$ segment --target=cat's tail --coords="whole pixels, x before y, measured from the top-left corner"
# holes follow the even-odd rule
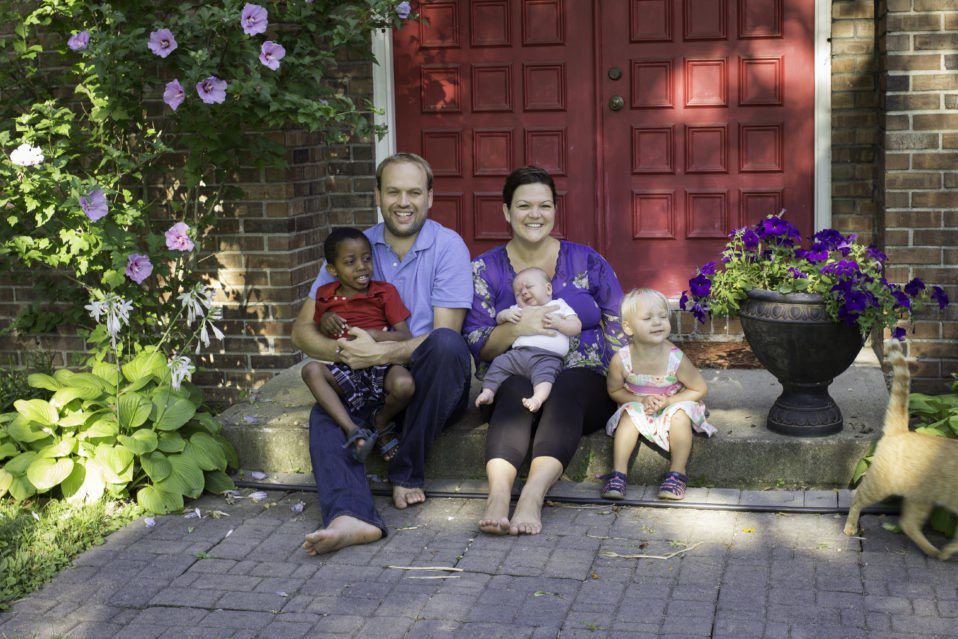
[[[908,363],[903,353],[901,344],[896,338],[885,341],[885,354],[892,367],[892,380],[888,405],[883,429],[885,434],[895,434],[908,432],[908,409],[910,378]]]

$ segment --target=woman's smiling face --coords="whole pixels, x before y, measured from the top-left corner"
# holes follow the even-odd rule
[[[504,216],[512,229],[514,237],[530,243],[537,243],[548,237],[554,227],[556,212],[551,190],[548,185],[540,183],[520,185],[515,191],[510,206],[503,205]]]

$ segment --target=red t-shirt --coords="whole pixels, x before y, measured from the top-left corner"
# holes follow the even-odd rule
[[[366,294],[359,293],[350,298],[335,295],[341,284],[337,280],[317,288],[314,321],[318,325],[326,312],[331,311],[343,318],[350,326],[364,329],[383,330],[409,318],[410,312],[403,303],[396,288],[389,283],[378,281],[370,281]]]

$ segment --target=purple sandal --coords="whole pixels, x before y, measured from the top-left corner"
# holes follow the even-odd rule
[[[686,489],[689,477],[681,473],[674,471],[668,471],[665,475],[663,480],[659,487],[658,498],[669,500],[681,500],[685,498]]]
[[[627,477],[625,474],[618,471],[613,471],[603,475],[599,475],[598,479],[607,480],[601,492],[601,497],[605,499],[616,500],[624,499],[626,495]]]

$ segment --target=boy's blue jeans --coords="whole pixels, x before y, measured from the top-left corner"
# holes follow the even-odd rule
[[[433,442],[443,428],[461,417],[468,401],[471,371],[470,356],[464,340],[460,334],[450,329],[435,329],[413,353],[408,365],[416,383],[415,394],[401,416],[402,434],[398,452],[389,464],[388,479],[392,484],[409,488],[424,486],[424,462]],[[364,466],[353,459],[349,448],[343,448],[346,438],[342,430],[317,403],[312,409],[309,420],[309,440],[311,461],[319,495],[324,527],[337,517],[347,515],[376,526],[386,535],[386,526],[376,508],[367,480]],[[354,420],[359,420],[360,414],[351,412]]]

